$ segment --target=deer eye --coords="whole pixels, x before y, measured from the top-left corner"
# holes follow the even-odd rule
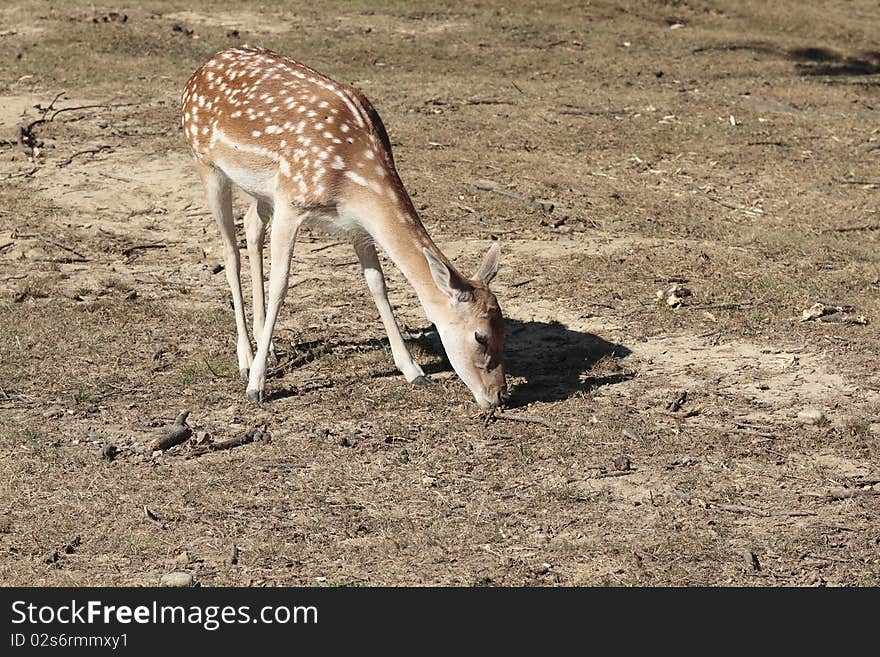
[[[488,335],[479,332],[475,332],[474,337],[476,341],[482,348],[484,350],[488,349],[489,339]]]

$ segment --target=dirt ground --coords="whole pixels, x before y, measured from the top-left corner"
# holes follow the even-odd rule
[[[126,4],[9,0],[0,10],[0,583],[7,585],[156,585],[164,572],[187,571],[202,585],[880,585],[880,239],[880,23],[874,2],[642,1],[460,3],[446,2],[143,2]],[[502,269],[493,286],[510,324],[506,357],[514,411],[547,424],[498,421],[484,426],[469,392],[443,360],[439,341],[402,276],[386,261],[392,302],[433,387],[412,390],[394,369],[387,341],[351,249],[317,233],[303,236],[295,251],[291,292],[276,331],[280,359],[263,405],[247,403],[235,360],[235,334],[218,233],[207,211],[176,116],[180,91],[191,72],[214,51],[239,42],[269,46],[363,90],[381,113],[391,135],[398,167],[429,232],[466,273],[475,267],[493,235],[503,241]],[[220,441],[262,426],[272,439],[203,455],[192,443],[154,454],[145,445],[184,408],[199,441]],[[802,321],[802,312],[822,299],[846,308],[826,321]],[[656,295],[677,284],[693,292],[674,308]],[[476,189],[478,179],[491,179],[527,201]],[[19,128],[43,117],[32,129],[36,150],[18,144]],[[101,457],[110,443],[119,450],[113,461]]]

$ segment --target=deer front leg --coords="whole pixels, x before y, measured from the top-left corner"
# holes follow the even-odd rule
[[[226,276],[232,297],[237,331],[237,356],[240,375],[244,380],[248,380],[248,373],[253,357],[247,330],[240,278],[240,257],[235,232],[231,193],[231,184],[226,175],[213,167],[201,166],[199,170],[206,190],[208,206],[220,230],[223,244]]]
[[[257,351],[254,357],[248,382],[247,396],[251,401],[262,402],[264,395],[266,365],[276,320],[287,291],[293,247],[303,216],[285,201],[275,203],[271,230],[269,294],[268,305],[264,325],[258,339]]]
[[[419,365],[415,363],[404,341],[387,297],[387,289],[385,279],[373,241],[368,235],[358,236],[352,243],[359,259],[367,284],[378,310],[389,340],[395,365],[402,372],[409,383],[417,387],[428,385],[430,382]]]

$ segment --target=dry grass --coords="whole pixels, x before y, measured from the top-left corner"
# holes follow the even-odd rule
[[[880,455],[880,398],[876,381],[880,287],[876,186],[840,182],[878,179],[876,20],[869,4],[737,3],[529,3],[473,8],[454,3],[272,4],[147,2],[129,11],[127,22],[92,22],[112,9],[91,3],[18,2],[0,11],[12,34],[0,37],[1,139],[13,140],[21,112],[66,90],[60,105],[122,105],[67,113],[38,129],[44,153],[32,163],[9,142],[0,146],[0,478],[0,584],[154,584],[169,569],[190,569],[202,584],[713,585],[877,585],[880,580],[877,494],[830,501],[828,490],[876,490]],[[411,292],[389,265],[393,303],[435,385],[411,391],[397,373],[351,250],[308,236],[296,249],[292,295],[278,327],[278,351],[294,363],[269,381],[269,404],[247,404],[234,360],[234,330],[224,275],[211,273],[222,255],[176,125],[177,94],[189,73],[215,49],[242,41],[273,47],[361,87],[380,109],[391,134],[398,166],[430,231],[465,271],[474,266],[490,236],[501,236],[505,255],[496,290],[510,321],[507,360],[516,412],[544,418],[555,428],[502,421],[484,427],[464,386],[451,374]],[[273,440],[197,457],[187,444],[153,457],[142,446],[184,408],[193,426],[220,439],[266,424]],[[852,303],[871,321],[866,326],[798,321],[799,312],[821,297]],[[552,214],[473,187],[486,177],[557,205]],[[670,310],[654,294],[680,279],[694,293],[681,308]],[[806,407],[821,407],[828,422],[802,427],[795,416]],[[50,564],[44,558],[77,536],[82,545]],[[57,166],[73,153],[103,145],[111,149]],[[683,389],[689,397],[678,413],[665,408]],[[107,442],[121,448],[113,463],[99,457]],[[223,560],[232,542],[241,550],[237,566]],[[167,247],[125,253],[126,247],[157,242]],[[87,256],[78,263],[55,241]]]

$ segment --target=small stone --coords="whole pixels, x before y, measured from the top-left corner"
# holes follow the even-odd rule
[[[757,572],[761,571],[761,566],[758,558],[756,554],[753,550],[749,549],[745,549],[742,553],[745,564],[747,569]]]
[[[183,551],[175,557],[174,562],[178,565],[186,565],[190,563],[191,559],[190,555],[187,551]]]
[[[228,549],[226,553],[225,560],[229,565],[234,565],[238,563],[239,551],[236,545],[232,544]]]
[[[436,485],[436,478],[430,476],[426,476],[422,478],[422,484],[427,487],[432,487]]]
[[[161,575],[159,585],[165,587],[174,587],[179,588],[192,587],[194,584],[194,579],[192,574],[185,572],[172,572]]]
[[[212,272],[213,274],[217,274],[223,271],[224,269],[224,265],[217,263],[212,268]]]
[[[545,562],[535,566],[532,571],[537,575],[544,575],[549,574],[552,568],[552,564]]]
[[[812,408],[807,408],[799,412],[797,418],[800,423],[806,425],[820,425],[824,423],[826,419],[825,415],[820,409]]]
[[[624,455],[620,455],[613,460],[613,464],[616,470],[621,471],[627,471],[631,469],[631,463],[630,458]]]
[[[108,444],[103,447],[101,454],[102,454],[102,458],[112,462],[118,453],[118,448],[113,444]]]
[[[871,423],[868,427],[868,431],[870,434],[880,436],[880,422]]]

